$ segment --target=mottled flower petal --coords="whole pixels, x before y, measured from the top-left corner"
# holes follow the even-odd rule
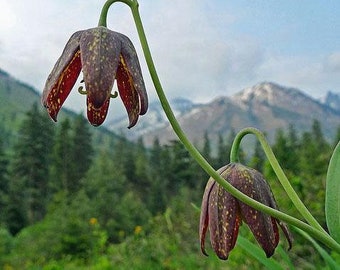
[[[237,238],[239,227],[241,223],[241,218],[239,214],[238,204],[237,200],[233,197],[222,187],[218,183],[217,182],[212,189],[209,201],[208,210],[210,217],[209,229],[210,233],[210,239],[214,250],[218,257],[225,260],[228,258],[229,253],[235,245]]]
[[[118,67],[116,77],[117,81],[117,85],[119,93],[128,114],[129,120],[129,124],[128,129],[134,126],[138,120],[140,109],[139,99],[137,91],[135,89],[131,74],[126,64],[125,60],[122,55],[120,58],[121,59]]]
[[[106,103],[110,96],[116,75],[117,68],[119,63],[119,57],[121,49],[121,43],[119,37],[118,39],[119,34],[104,27],[96,27],[85,31],[81,37],[80,44],[81,57],[85,86],[88,98],[88,106],[99,109]]]
[[[208,204],[211,191],[213,187],[216,183],[214,179],[210,178],[206,186],[203,196],[201,208],[200,222],[199,231],[200,242],[201,246],[201,250],[204,255],[208,256],[208,255],[205,250],[205,238],[208,227],[209,222]]]
[[[292,247],[293,241],[293,237],[288,229],[287,225],[281,221],[275,220],[277,221],[285,236],[289,245],[288,248],[289,251]]]
[[[241,213],[244,221],[249,227],[258,243],[259,243],[265,252],[268,257],[272,256],[277,245],[278,245],[279,237],[278,226],[277,228],[276,220],[271,217],[260,212],[240,202]]]
[[[265,204],[275,209],[278,209],[278,207],[273,194],[270,187],[266,181],[261,174],[257,172],[260,176],[257,178],[262,180],[262,193],[267,194],[269,195],[267,196],[266,197]],[[272,222],[276,224],[278,223],[282,230],[287,240],[289,247],[288,245],[288,250],[290,250],[292,246],[293,240],[293,238],[289,230],[288,229],[287,225],[283,222],[272,217]],[[279,240],[279,233],[277,232],[276,238],[277,236],[277,243]]]
[[[140,108],[139,115],[143,115],[147,112],[148,106],[148,99],[146,90],[143,78],[141,69],[136,51],[131,41],[127,36],[121,35],[122,45],[121,54],[128,68],[133,84],[133,85],[139,96],[140,102]]]
[[[89,96],[87,99],[87,114],[88,120],[93,126],[97,126],[101,125],[104,121],[106,117],[108,111],[110,99],[105,100],[107,101],[98,109],[94,107],[92,102],[89,100]]]
[[[272,255],[278,243],[278,230],[276,222],[273,223],[271,217],[241,202],[239,202],[242,217],[249,227],[256,239],[262,247],[269,258]],[[228,181],[235,187],[248,196],[256,200],[269,206],[270,204],[270,199],[271,191],[270,193],[266,182],[263,178],[261,174],[256,171],[238,164],[234,164],[228,176]]]
[[[57,116],[59,111],[70,92],[74,85],[78,77],[81,70],[81,66],[79,46],[79,41],[83,31],[78,31],[72,35],[67,43],[61,56],[58,60],[48,78],[45,85],[42,96],[42,104],[46,107],[49,114],[51,118],[55,121],[57,121]]]

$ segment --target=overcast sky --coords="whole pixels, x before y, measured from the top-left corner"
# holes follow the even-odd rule
[[[255,0],[167,0],[139,0],[140,12],[153,56],[164,89],[169,98],[180,96],[191,99],[196,102],[207,102],[221,95],[229,95],[262,81],[272,81],[282,85],[296,87],[315,97],[321,97],[328,89],[340,93],[340,0],[291,0],[277,1]],[[106,1],[98,0],[0,0],[0,67],[22,81],[34,86],[37,90],[42,91],[46,79],[72,33],[78,30],[97,26],[101,6]],[[155,92],[144,60],[134,24],[129,8],[120,3],[111,6],[108,19],[108,28],[123,33],[131,38],[138,52],[150,98],[155,99]],[[79,96],[73,91],[69,107],[79,101]]]

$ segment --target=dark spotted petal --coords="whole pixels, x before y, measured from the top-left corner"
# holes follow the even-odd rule
[[[104,27],[97,27],[84,31],[80,41],[81,59],[82,63],[85,86],[88,98],[87,103],[89,107],[88,110],[92,112],[92,108],[99,110],[102,117],[102,111],[107,111],[101,106],[108,106],[107,103],[109,99],[114,82],[119,61],[119,56],[121,48],[121,43],[117,33],[110,30]]]
[[[275,219],[244,204],[240,202],[241,214],[243,219],[247,224],[252,232],[255,238],[261,246],[264,251],[268,257],[272,256],[278,243],[279,239],[279,234],[277,224]]]
[[[122,55],[120,58],[120,64],[119,64],[116,76],[118,90],[125,107],[128,114],[129,120],[129,124],[128,128],[133,127],[137,122],[139,117],[140,111],[140,107],[138,94],[134,87],[134,83],[132,78],[131,73]]]
[[[239,227],[241,223],[241,218],[239,214],[238,204],[235,198],[230,195],[226,190],[217,183],[213,187],[210,195],[208,209],[210,238],[212,246],[215,252],[220,259],[227,260],[229,253],[235,245],[237,239]]]
[[[136,51],[132,43],[129,38],[121,34],[120,37],[122,41],[122,45],[121,54],[127,67],[129,71],[129,75],[131,76],[131,80],[134,88],[137,92],[139,96],[140,106],[139,115],[143,115],[147,112],[148,106],[148,99],[146,90],[138,58]]]
[[[261,212],[241,202],[239,202],[242,218],[248,225],[254,236],[265,252],[268,257],[272,256],[279,241],[279,234],[276,219]],[[276,209],[277,208],[269,186],[261,174],[257,171],[239,164],[233,164],[233,168],[228,177],[229,182],[235,187],[250,197],[266,205]]]
[[[202,201],[200,218],[199,233],[201,247],[201,251],[204,255],[208,256],[208,255],[205,250],[205,238],[208,227],[209,222],[209,218],[208,207],[211,190],[215,184],[216,183],[214,179],[210,178],[207,184],[204,192]]]
[[[104,121],[106,117],[108,111],[109,105],[109,99],[98,109],[94,107],[92,102],[89,101],[89,97],[87,97],[87,116],[89,121],[93,126],[97,126],[101,125]]]
[[[261,196],[263,200],[263,203],[275,209],[278,209],[278,207],[273,194],[270,187],[267,182],[264,178],[262,174],[256,171],[257,170],[249,169],[254,172],[255,183],[257,184],[256,187],[261,192]],[[289,245],[288,249],[291,249],[293,240],[293,238],[286,224],[285,223],[274,218],[271,218],[273,223],[274,222],[279,224],[287,240]],[[279,234],[277,231],[276,235],[277,239],[277,243],[279,240]]]
[[[49,114],[54,121],[58,120],[57,119],[57,115],[62,105],[66,99],[75,83],[78,77],[81,70],[81,64],[79,46],[79,41],[83,32],[84,31],[78,31],[72,35],[66,45],[62,54],[55,65],[47,80],[43,91],[42,98],[42,104],[46,107]]]
[[[290,250],[292,248],[293,238],[289,230],[288,229],[287,225],[281,221],[278,221],[276,220],[279,224],[288,242],[289,246],[288,245],[288,250]]]

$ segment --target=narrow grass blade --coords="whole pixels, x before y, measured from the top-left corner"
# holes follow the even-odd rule
[[[294,228],[294,229],[309,241],[312,243],[315,248],[323,258],[324,260],[328,265],[331,270],[340,270],[340,265],[329,255],[327,251],[320,246],[312,237],[305,232],[295,227]]]
[[[267,258],[264,253],[262,249],[240,235],[238,236],[237,245],[239,246],[243,249],[250,255],[261,263],[268,269],[280,270],[284,270],[283,266],[273,258]]]

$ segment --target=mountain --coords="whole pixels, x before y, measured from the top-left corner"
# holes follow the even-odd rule
[[[213,144],[217,139],[219,133],[227,137],[231,130],[238,131],[243,128],[249,126],[257,127],[268,135],[269,139],[273,139],[275,132],[278,128],[286,129],[291,123],[300,132],[310,129],[313,120],[316,119],[320,121],[324,132],[328,138],[332,139],[340,122],[340,96],[329,91],[323,100],[317,100],[297,89],[283,86],[270,82],[263,82],[245,89],[230,97],[219,97],[206,104],[196,104],[187,99],[177,98],[169,101],[183,129],[192,141],[201,144],[206,130]],[[2,136],[11,137],[16,133],[25,114],[35,102],[40,104],[40,93],[32,87],[14,78],[5,71],[0,69],[0,119],[1,123],[0,130]],[[147,115],[141,117],[136,126],[129,133],[127,127],[127,117],[124,113],[122,117],[111,120],[107,117],[104,127],[92,129],[94,136],[102,136],[99,134],[107,134],[103,136],[117,137],[111,131],[125,133],[128,138],[132,140],[142,137],[146,145],[151,145],[156,137],[162,144],[177,138],[167,120],[159,102],[151,102]],[[64,116],[75,117],[76,113],[63,108],[60,114],[60,121]]]
[[[328,91],[326,95],[321,101],[321,102],[337,111],[340,111],[340,95],[336,93],[334,93],[330,91]]]
[[[329,138],[333,137],[337,128],[340,124],[340,110],[328,103],[323,103],[313,98],[296,88],[286,87],[270,82],[263,82],[245,89],[229,97],[219,97],[206,104],[194,104],[189,101],[186,101],[189,106],[178,114],[178,119],[183,129],[191,140],[198,144],[202,143],[205,131],[207,131],[212,142],[216,142],[219,133],[226,136],[233,130],[236,131],[249,126],[255,127],[266,133],[271,141],[274,137],[275,133],[278,128],[287,129],[290,125],[294,125],[298,132],[309,130],[314,119],[320,121],[325,135]],[[157,137],[162,144],[177,138],[162,114],[159,107],[152,107],[145,117],[143,116],[144,123],[140,126],[138,132],[143,138],[146,145],[150,145]],[[111,128],[115,127],[115,123],[111,123]]]
[[[133,127],[132,132],[127,129],[127,118],[126,114],[111,120],[109,119],[106,120],[105,125],[107,128],[119,134],[124,134],[128,139],[135,140],[143,136],[152,132],[156,129],[162,129],[168,125],[168,121],[165,114],[159,101],[150,102],[147,114],[139,118],[137,125]],[[202,105],[192,103],[190,100],[182,98],[176,98],[170,101],[171,106],[176,117],[180,117],[185,114],[191,111],[192,109],[200,107]]]

